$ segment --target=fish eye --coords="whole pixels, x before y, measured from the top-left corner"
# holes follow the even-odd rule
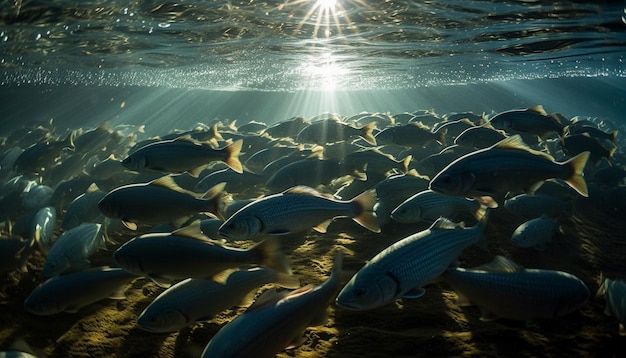
[[[354,296],[358,298],[359,298],[365,295],[366,293],[366,289],[361,288],[354,290]]]

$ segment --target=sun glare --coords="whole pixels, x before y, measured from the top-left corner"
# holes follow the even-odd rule
[[[321,27],[323,31],[323,37],[329,38],[331,35],[339,35],[343,34],[342,24],[356,33],[355,27],[342,3],[343,2],[349,1],[351,6],[369,9],[372,8],[363,0],[289,0],[278,7],[281,10],[288,7],[294,7],[291,14],[293,15],[298,9],[304,6],[310,6],[307,11],[301,18],[293,34],[301,33],[306,25],[313,25],[312,37],[317,37]],[[335,33],[333,34],[333,28],[335,29]]]

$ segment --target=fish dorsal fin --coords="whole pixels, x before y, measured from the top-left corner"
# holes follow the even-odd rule
[[[321,193],[316,190],[313,188],[306,186],[302,185],[298,185],[298,186],[293,187],[283,192],[283,194],[291,194],[304,195],[321,196]]]
[[[226,285],[227,282],[230,275],[234,272],[239,271],[236,269],[227,269],[213,276],[212,275],[212,280],[217,283],[224,285]]]
[[[542,105],[537,105],[533,107],[526,109],[529,111],[535,112],[542,115],[547,116],[548,116],[548,114],[544,109]]]
[[[156,179],[149,183],[151,185],[161,186],[181,193],[190,194],[186,190],[182,188],[176,183],[172,177],[168,175],[169,176],[164,176],[160,178]]]
[[[455,223],[448,219],[443,217],[440,217],[434,222],[430,228],[432,230],[437,229],[448,230],[452,229],[463,228],[465,227],[464,222]]]
[[[412,122],[408,124],[417,127],[421,129],[428,130],[430,130],[430,128],[426,125],[419,121],[415,122]]]
[[[492,272],[514,272],[523,271],[524,267],[507,258],[503,256],[497,255],[489,262],[479,266],[472,268],[472,270],[478,270]]]
[[[212,243],[213,241],[208,238],[207,236],[202,233],[201,228],[201,220],[197,220],[189,225],[174,231],[170,234],[173,236],[176,236],[195,239],[198,240]]]
[[[96,192],[100,190],[96,183],[92,183],[88,188],[86,191],[86,193],[91,193]]]
[[[190,134],[185,134],[185,135],[175,138],[174,141],[183,141],[190,142],[196,144],[198,144],[197,143]]]
[[[511,149],[528,150],[530,149],[527,145],[523,140],[519,134],[518,134],[511,136],[500,141],[493,146],[494,148],[507,149]]]
[[[523,150],[533,154],[538,155],[550,160],[554,161],[553,157],[547,153],[535,150],[527,146],[519,134],[514,135],[506,138],[495,144],[492,148],[504,149],[508,149]]]
[[[258,310],[273,304],[279,301],[285,297],[291,292],[287,291],[283,291],[279,292],[274,288],[265,291],[261,293],[252,305],[250,305],[247,311],[251,311]]]

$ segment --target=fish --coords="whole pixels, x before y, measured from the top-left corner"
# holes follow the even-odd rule
[[[590,295],[589,290],[583,281],[571,274],[563,271],[536,269],[518,269],[511,272],[493,272],[482,270],[467,269],[455,267],[447,270],[441,275],[441,280],[451,286],[459,295],[459,303],[464,306],[469,305],[476,305],[482,309],[481,321],[489,321],[500,318],[523,321],[529,326],[542,319],[552,319],[569,314],[577,310],[586,302]]]
[[[83,223],[94,222],[100,222],[102,214],[98,206],[99,201],[108,193],[99,189],[95,183],[89,187],[85,193],[78,196],[70,203],[63,217],[61,225],[62,230],[66,231],[78,226]]]
[[[57,217],[56,210],[52,205],[41,209],[36,213],[32,220],[31,225],[32,236],[37,244],[40,251],[47,255],[52,244],[52,239],[55,230]]]
[[[75,135],[75,131],[71,131],[64,140],[58,141],[44,141],[38,142],[25,149],[15,161],[13,169],[18,173],[24,173],[28,174],[33,173],[39,173],[50,167],[53,162],[58,159],[62,150],[66,148],[73,149],[74,145],[73,140]]]
[[[499,113],[490,119],[489,122],[494,128],[503,130],[510,134],[520,133],[536,135],[545,140],[554,132],[560,137],[564,136],[567,125],[562,123],[557,115],[549,115],[540,104],[533,107],[525,109],[519,109],[511,110]]]
[[[599,162],[602,158],[606,159],[609,165],[613,165],[611,160],[618,147],[614,147],[607,149],[594,138],[585,133],[586,134],[577,134],[565,136],[562,140],[562,146],[564,153],[570,156],[573,156],[583,152],[590,152],[590,161],[595,164]]]
[[[393,169],[397,169],[404,173],[408,172],[410,163],[412,159],[412,155],[408,155],[404,159],[400,160],[395,159],[392,155],[383,152],[377,148],[366,148],[347,154],[345,157],[344,162],[357,172],[361,172],[365,169],[384,173]]]
[[[520,194],[506,200],[504,204],[505,209],[510,212],[528,219],[536,218],[545,215],[551,215],[555,216],[564,213],[572,208],[572,204],[570,201],[557,197],[544,194],[536,193],[534,194]]]
[[[259,287],[266,284],[273,283],[279,286],[293,289],[299,287],[299,281],[297,277],[279,272],[266,267],[255,267],[245,269],[227,270],[217,275],[212,279],[186,279],[168,288],[157,297],[142,311],[137,320],[137,325],[141,330],[159,333],[174,332],[197,322],[208,320],[224,310],[239,304],[248,305],[252,298],[250,294],[254,294]]]
[[[592,182],[599,186],[607,188],[613,188],[623,184],[624,180],[626,177],[626,170],[618,166],[608,166],[610,167],[601,168],[594,171],[592,175]]]
[[[239,140],[219,149],[214,149],[208,145],[204,145],[195,141],[189,136],[184,136],[173,139],[158,141],[147,145],[130,154],[122,161],[122,165],[131,170],[140,171],[148,169],[170,173],[180,173],[187,172],[196,178],[204,168],[213,161],[222,161],[235,171],[239,173],[243,172],[243,167],[239,159],[239,155],[244,141]]]
[[[292,117],[292,118],[279,122],[274,125],[269,127],[262,132],[269,135],[274,138],[287,137],[295,138],[301,130],[308,126],[311,123],[307,121],[302,117]]]
[[[324,196],[310,187],[297,186],[281,193],[274,194],[255,201],[245,206],[226,220],[219,229],[219,234],[229,239],[249,239],[261,235],[283,235],[301,232],[313,228],[317,231],[324,233],[328,225],[335,217],[350,217],[360,225],[374,232],[381,232],[372,210],[376,200],[375,190],[369,190],[348,201],[342,201]]]
[[[374,207],[374,211],[376,216],[377,222],[381,225],[387,224],[391,222],[391,212],[404,201],[413,195],[428,188],[429,180],[428,178],[420,175],[413,169],[408,172],[409,173],[392,175],[381,181],[375,185],[376,195],[377,201]]]
[[[474,215],[478,221],[486,214],[487,207],[474,199],[462,197],[453,197],[438,193],[431,190],[424,190],[412,196],[404,201],[391,212],[391,218],[402,223],[414,223],[422,221],[434,222],[440,217],[453,218],[461,213],[468,213]]]
[[[261,173],[264,167],[273,161],[283,157],[288,156],[302,149],[292,146],[279,145],[275,145],[269,148],[265,148],[251,155],[244,163],[244,167],[250,171],[257,173]]]
[[[183,189],[175,183],[171,176],[166,176],[146,183],[130,184],[121,186],[107,193],[98,203],[99,210],[107,217],[115,219],[121,219],[126,227],[132,230],[137,230],[137,223],[157,224],[177,221],[188,216],[202,212],[209,212],[219,215],[222,204],[224,183],[219,184],[206,192],[201,198],[197,198],[194,193]]]
[[[28,190],[22,193],[21,205],[24,210],[38,210],[51,204],[51,202],[54,189],[46,185],[40,184],[42,185],[34,185],[29,187]]]
[[[625,301],[626,293],[626,281],[619,279],[603,278],[601,285],[597,293],[605,296],[606,303],[604,313],[608,316],[613,316],[618,319],[619,325],[618,334],[621,336],[626,336],[626,299]]]
[[[309,285],[293,291],[284,291],[279,293],[275,291],[266,291],[243,313],[222,327],[210,340],[202,353],[201,357],[205,358],[214,357],[254,357],[258,358],[273,357],[282,350],[296,347],[302,344],[305,340],[302,335],[306,327],[323,324],[327,319],[327,308],[339,287],[340,283],[342,260],[341,251],[337,251],[334,257],[332,273],[328,279],[319,286]]]
[[[558,220],[547,215],[542,215],[541,217],[535,218],[527,221],[518,226],[513,233],[511,237],[511,241],[516,247],[525,248],[533,248],[539,251],[544,251],[546,247],[552,240],[554,234],[558,228]]]
[[[124,299],[123,289],[129,282],[137,277],[119,268],[100,267],[88,270],[65,274],[51,278],[38,285],[28,296],[24,302],[24,309],[31,314],[42,316],[49,316],[64,312],[75,313],[82,308],[105,298]]]
[[[279,169],[269,176],[264,185],[274,193],[283,191],[292,187],[300,185],[315,187],[322,184],[326,185],[331,183],[335,179],[347,175],[351,175],[358,178],[363,178],[364,174],[356,168],[350,164],[333,159],[328,159],[306,158],[289,164]]]
[[[356,128],[342,122],[335,116],[330,118],[313,122],[301,130],[296,137],[297,143],[314,143],[318,144],[333,143],[359,137],[363,138],[366,142],[372,145],[376,145],[376,140],[372,133],[376,126],[376,122],[372,122],[360,128]]]
[[[480,149],[489,147],[499,142],[508,136],[503,131],[494,129],[490,124],[487,123],[481,126],[477,126],[468,128],[462,132],[455,138],[454,143],[459,145],[476,149]]]
[[[113,258],[117,265],[134,274],[148,277],[160,286],[168,287],[176,281],[188,278],[210,278],[227,269],[231,269],[246,265],[263,265],[288,274],[289,269],[284,256],[279,250],[278,241],[274,238],[269,238],[248,249],[241,249],[224,245],[219,242],[209,239],[201,233],[199,224],[194,224],[169,233],[154,233],[141,235],[126,242],[113,253]]]
[[[446,131],[442,131],[437,133],[432,132],[428,127],[418,122],[398,126],[388,127],[376,134],[375,138],[378,143],[385,144],[392,144],[390,143],[406,146],[417,146],[424,147],[432,142],[436,142],[444,146],[446,145],[446,141],[445,137]]]
[[[486,247],[485,227],[487,214],[475,227],[465,228],[463,223],[454,223],[445,218],[441,218],[436,221],[427,229],[406,237],[389,246],[377,254],[359,270],[341,290],[336,300],[337,306],[344,309],[360,311],[373,309],[384,306],[399,298],[418,298],[425,294],[424,286],[434,281],[449,267],[453,265],[463,250],[473,244]]]
[[[35,248],[35,239],[29,239],[26,240],[18,236],[13,235],[11,236],[4,236],[0,236],[0,273],[12,271],[18,269],[22,272],[28,272],[27,265],[29,259]]]
[[[47,278],[60,275],[64,272],[80,270],[91,267],[88,259],[97,249],[105,247],[105,240],[101,224],[89,223],[84,223],[70,230],[64,232],[51,247],[46,257],[43,267],[42,276]]]
[[[528,194],[532,194],[545,180],[558,178],[562,179],[582,196],[587,197],[587,186],[582,174],[590,152],[584,152],[564,162],[557,162],[548,154],[531,149],[524,144],[520,136],[515,135],[505,139],[493,146],[472,152],[455,160],[443,169],[430,181],[429,189],[448,195],[474,197],[485,205],[493,208],[504,203],[505,196],[509,193],[517,193],[523,191]]]

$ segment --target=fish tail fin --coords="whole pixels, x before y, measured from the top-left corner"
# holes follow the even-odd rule
[[[261,258],[261,264],[273,269],[279,272],[287,274],[291,274],[292,272],[286,256],[279,250],[280,248],[279,240],[275,237],[271,237],[255,245],[250,249],[259,254]]]
[[[276,273],[276,277],[274,280],[274,284],[278,286],[291,289],[295,289],[300,287],[300,281],[298,277],[292,274],[282,273],[278,272]]]
[[[239,159],[239,155],[242,148],[243,142],[242,138],[228,145],[222,149],[225,155],[224,163],[232,169],[238,173],[243,173],[243,168],[242,164]]]
[[[478,204],[479,204],[477,209],[474,213],[475,218],[479,221],[481,221],[486,214],[489,207],[479,202]]]
[[[584,197],[588,197],[588,192],[586,183],[583,177],[583,171],[588,160],[590,155],[590,151],[586,151],[579,154],[565,162],[564,164],[570,166],[572,170],[572,174],[569,178],[565,179],[566,183]]]
[[[373,130],[374,130],[376,126],[376,122],[372,122],[368,124],[361,128],[361,132],[360,136],[366,141],[370,144],[376,146],[377,144],[375,137],[373,135]]]
[[[409,166],[411,161],[413,157],[412,155],[406,155],[408,156],[404,158],[401,163],[402,163],[403,173],[408,173],[409,171]]]
[[[614,154],[617,149],[616,145],[615,147],[611,148],[607,153],[607,160],[610,166],[611,165],[612,167],[612,162],[611,160]]]
[[[64,142],[65,144],[66,142],[66,147],[73,149],[75,148],[74,139],[76,134],[76,130],[72,130],[65,139]]]
[[[212,134],[212,139],[214,139],[218,141],[224,141],[224,139],[220,133],[219,132],[218,124],[216,122],[212,127],[211,129],[213,133]]]
[[[447,146],[447,142],[445,136],[447,133],[447,129],[443,128],[445,129],[439,131],[437,134],[436,141],[443,146]]]
[[[478,222],[477,226],[476,224],[476,229],[479,230],[479,236],[475,244],[478,247],[486,251],[488,251],[488,239],[486,234],[486,230],[489,213],[489,211],[485,210],[484,214]]]
[[[350,201],[355,209],[356,216],[353,216],[353,220],[364,227],[373,232],[379,233],[381,230],[376,218],[373,208],[377,201],[376,192],[373,188],[360,194]]]
[[[212,187],[202,195],[201,199],[205,199],[206,203],[205,211],[211,213],[215,215],[220,219],[224,220],[223,213],[228,197],[225,192],[226,182],[221,182]]]

